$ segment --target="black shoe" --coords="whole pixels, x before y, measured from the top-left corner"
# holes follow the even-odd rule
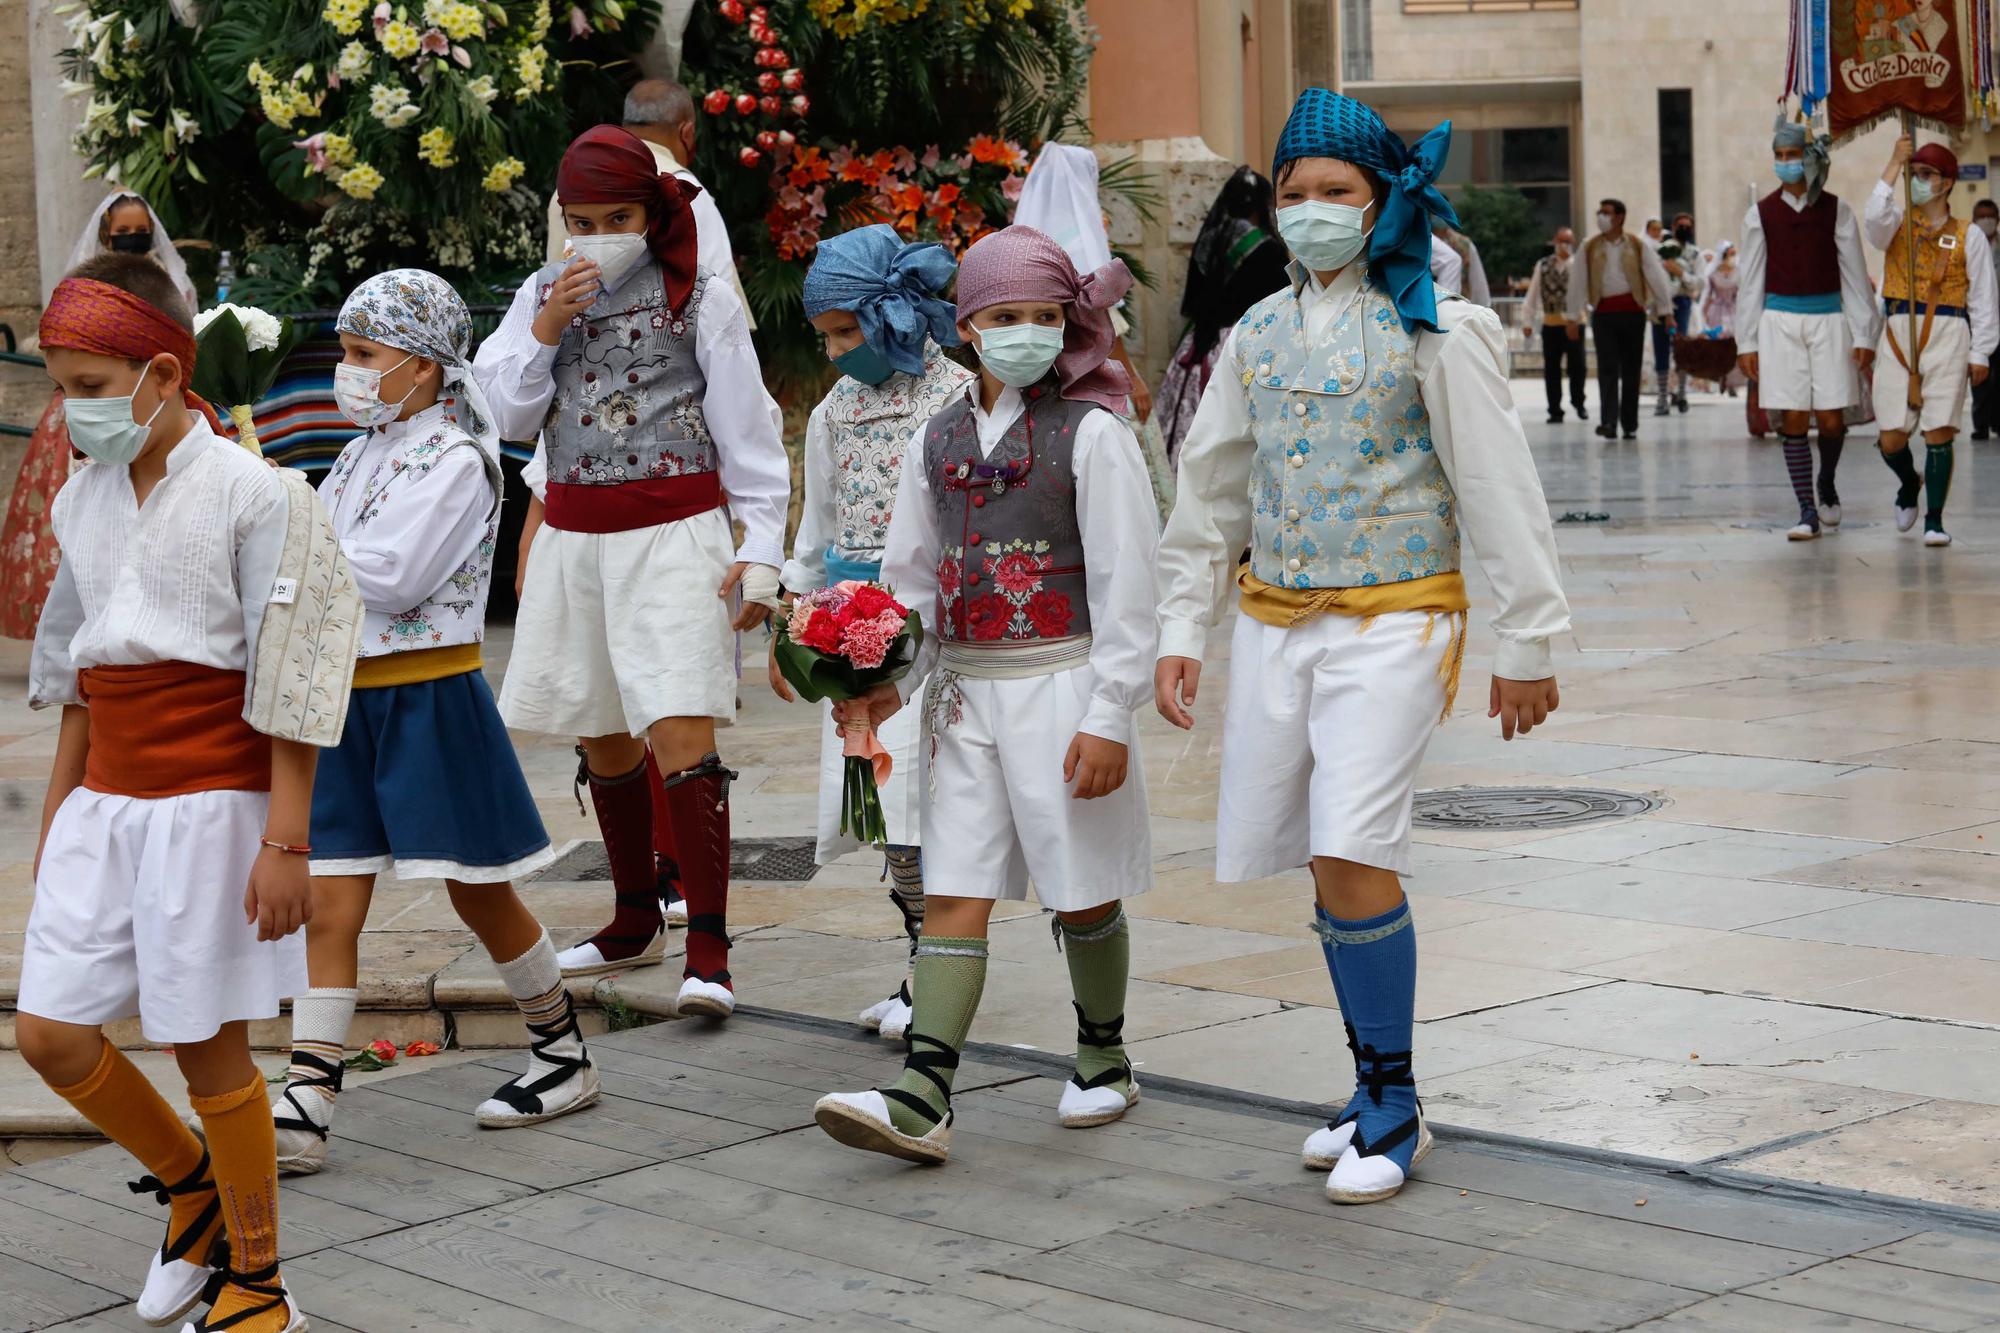
[[[1594,429],[1594,434],[1605,439],[1616,439],[1617,433],[1615,428],[1607,424],[1601,424]]]
[[[1574,407],[1574,412],[1577,418],[1581,421],[1589,421],[1589,415],[1586,409],[1583,405],[1579,404]]]
[[[1970,439],[1977,442],[1985,442],[1990,438],[1990,434],[1987,429],[1982,428],[1971,431]]]
[[[1681,413],[1686,414],[1690,409],[1689,400],[1683,395],[1676,395],[1672,400],[1675,408]]]
[[[1548,424],[1561,424],[1564,420],[1564,414],[1560,411],[1553,411],[1548,415],[1547,420]]]
[[[1626,441],[1635,441],[1638,437],[1636,430],[1625,431],[1622,438]]]

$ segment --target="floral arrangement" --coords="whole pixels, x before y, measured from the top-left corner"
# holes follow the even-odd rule
[[[876,687],[899,679],[910,670],[922,638],[922,621],[877,583],[845,581],[799,596],[779,629],[773,656],[786,679],[807,701],[832,700],[837,703],[858,699]],[[891,772],[891,759],[868,725],[843,723],[845,774],[841,829],[868,843],[884,842],[887,829],[877,789]]]
[[[955,254],[1005,221],[1022,188],[1030,159],[1020,144],[981,134],[960,152],[946,155],[933,143],[919,155],[907,146],[864,152],[851,145],[782,147],[774,156],[773,201],[765,219],[777,257],[788,260],[810,258],[830,217],[839,231],[873,223],[889,223],[907,238],[939,241]]]
[[[224,303],[195,315],[196,358],[191,387],[199,396],[224,409],[236,429],[238,441],[253,453],[261,453],[252,415],[253,406],[268,393],[286,356],[305,338],[307,330],[287,317],[279,317],[261,309]]]

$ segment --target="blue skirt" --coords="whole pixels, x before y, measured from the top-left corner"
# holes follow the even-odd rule
[[[342,744],[320,752],[311,814],[311,872],[316,875],[378,874],[393,868],[399,880],[442,878],[473,884],[511,881],[544,868],[555,856],[483,671],[474,670],[432,681],[352,690]]]

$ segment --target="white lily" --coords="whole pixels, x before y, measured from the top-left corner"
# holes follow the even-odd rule
[[[127,132],[134,135],[144,133],[149,127],[149,121],[150,113],[131,108],[127,113],[125,123]]]
[[[191,141],[200,134],[199,122],[183,110],[174,108],[171,113],[171,120],[169,131],[175,141],[183,143]]]

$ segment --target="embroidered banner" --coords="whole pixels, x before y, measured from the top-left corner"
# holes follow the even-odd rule
[[[1956,129],[1965,125],[1967,83],[1962,40],[1973,6],[1986,0],[1830,0],[1829,55],[1832,76],[1827,98],[1829,132],[1838,141],[1860,134],[1887,117],[1907,112],[1934,129]]]

